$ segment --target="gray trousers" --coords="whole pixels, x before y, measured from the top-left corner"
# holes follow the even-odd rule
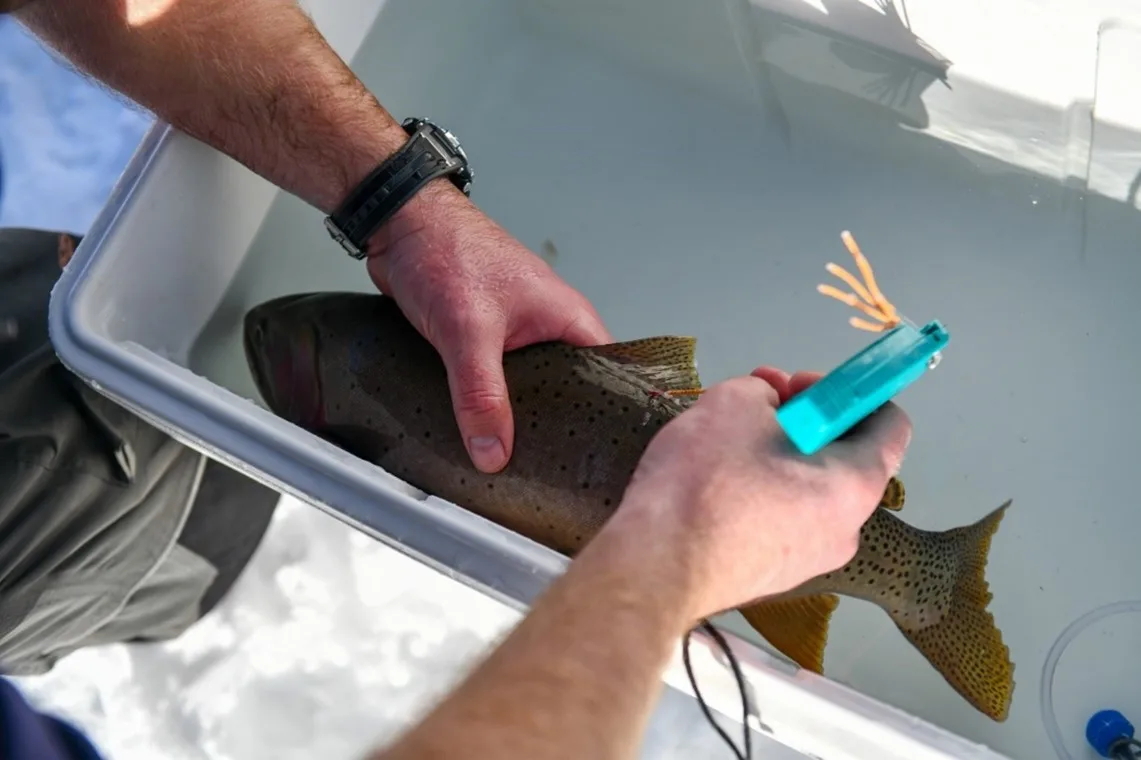
[[[50,291],[59,274],[59,232],[0,228],[0,674],[31,675],[48,671],[60,657],[83,647],[118,642],[174,638],[209,611],[232,585],[261,541],[278,499],[277,493],[181,445],[136,416],[91,390],[60,364],[47,338],[47,314]]]

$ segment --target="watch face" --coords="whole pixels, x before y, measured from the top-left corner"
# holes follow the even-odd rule
[[[445,144],[447,148],[457,156],[462,162],[460,166],[453,171],[452,178],[456,185],[465,195],[469,195],[474,175],[468,156],[459,141],[451,132],[424,118],[411,117],[402,121],[402,126],[410,135],[424,127],[430,128],[436,138]]]

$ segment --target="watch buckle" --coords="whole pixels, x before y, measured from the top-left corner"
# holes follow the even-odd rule
[[[324,218],[324,224],[331,237],[352,257],[359,260],[365,258],[364,252],[354,244],[340,228],[336,224],[331,217]]]

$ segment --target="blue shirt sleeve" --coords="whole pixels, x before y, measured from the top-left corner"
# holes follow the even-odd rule
[[[0,758],[7,760],[104,760],[91,743],[77,728],[62,720],[34,710],[15,687],[6,679],[0,677]]]

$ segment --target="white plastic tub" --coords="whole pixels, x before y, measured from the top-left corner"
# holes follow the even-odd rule
[[[991,606],[1016,664],[1017,689],[1007,723],[993,724],[959,698],[877,608],[845,598],[836,615],[822,678],[794,670],[766,654],[748,628],[732,619],[767,734],[808,754],[826,758],[1038,758],[1052,755],[1039,714],[1039,671],[1051,643],[1068,622],[1100,604],[1141,595],[1141,509],[1135,494],[1141,364],[1133,347],[1141,271],[1141,115],[1135,91],[1141,44],[1125,3],[1011,0],[897,1],[894,13],[856,0],[314,0],[309,5],[321,30],[396,116],[428,115],[458,134],[477,169],[474,200],[534,250],[556,251],[554,267],[590,297],[619,339],[674,332],[696,335],[703,378],[708,384],[764,363],[827,370],[869,339],[846,326],[847,311],[813,292],[829,259],[848,265],[838,234],[850,228],[876,267],[882,289],[914,320],[941,319],[953,334],[944,362],[900,399],[914,419],[915,437],[903,473],[910,501],[901,516],[922,528],[943,529],[972,522],[1009,497],[1014,503],[990,549]],[[52,297],[52,338],[71,369],[187,442],[335,514],[388,543],[508,603],[527,604],[566,564],[560,557],[451,505],[424,496],[262,409],[242,358],[237,325],[247,307],[297,289],[370,289],[361,267],[327,238],[318,213],[193,139],[159,128],[152,132]],[[1104,633],[1101,645],[1080,647],[1060,672],[1056,705],[1070,751],[1081,757],[1085,719],[1103,706],[1141,713],[1141,672],[1128,658],[1141,641]],[[724,669],[703,656],[702,688],[730,718],[739,712]],[[679,664],[667,680],[687,689]]]

